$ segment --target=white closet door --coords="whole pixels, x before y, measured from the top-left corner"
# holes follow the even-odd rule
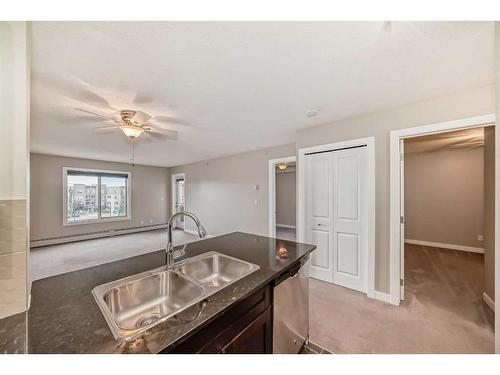
[[[306,242],[318,246],[311,256],[311,264],[309,272],[311,277],[329,282],[333,281],[332,237],[331,226],[332,228],[332,163],[330,153],[308,155],[306,158]]]
[[[368,234],[367,215],[368,211],[367,174],[366,146],[347,150],[335,151],[330,153],[333,163],[333,213],[332,218],[333,244],[333,283],[363,292],[367,291],[367,270]]]

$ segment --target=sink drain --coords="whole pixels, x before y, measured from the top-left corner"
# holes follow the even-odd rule
[[[140,328],[145,327],[150,325],[156,321],[160,319],[160,315],[156,313],[151,313],[153,314],[150,314],[140,318],[137,322],[136,325],[137,328]]]

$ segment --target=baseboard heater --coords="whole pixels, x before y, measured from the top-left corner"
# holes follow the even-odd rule
[[[103,231],[99,231],[81,234],[55,237],[30,241],[30,248],[34,248],[52,245],[75,242],[92,239],[111,237],[121,235],[142,232],[166,229],[168,224],[164,223],[165,224],[159,224],[135,227],[116,229]]]

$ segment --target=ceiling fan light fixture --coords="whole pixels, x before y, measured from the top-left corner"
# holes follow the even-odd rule
[[[281,163],[277,164],[277,165],[280,170],[285,170],[288,166],[288,164],[286,163]]]
[[[144,131],[144,129],[142,127],[133,125],[122,125],[124,126],[120,126],[120,128],[126,136],[130,138],[130,139],[134,139],[140,136]]]

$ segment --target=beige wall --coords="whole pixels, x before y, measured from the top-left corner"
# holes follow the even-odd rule
[[[390,262],[389,251],[389,135],[391,130],[411,127],[487,114],[495,112],[495,85],[437,98],[344,120],[340,120],[333,123],[306,129],[298,132],[297,137],[297,147],[299,148],[371,136],[376,138],[376,223],[375,246],[376,257],[375,289],[382,292],[389,292],[389,266]]]
[[[167,168],[143,166],[101,161],[36,154],[31,154],[31,240],[33,241],[105,231],[161,224],[166,224],[170,212],[169,207],[169,200],[170,183],[169,172]],[[73,167],[131,172],[131,195],[132,215],[131,220],[117,221],[104,223],[63,226],[63,192],[62,179],[63,167]]]
[[[407,221],[405,227],[405,239],[417,240],[472,247],[483,248],[483,242],[477,239],[477,235],[483,235],[484,205],[484,184],[483,161],[484,151],[482,147],[471,150],[461,149],[448,149],[437,151],[405,154],[405,216]]]
[[[292,172],[276,172],[276,221],[277,225],[283,225],[295,227],[296,223],[296,171]]]
[[[0,126],[1,130],[0,143],[0,318],[15,314],[27,309],[27,262],[28,250],[27,243],[28,239],[27,226],[29,215],[27,207],[27,172],[29,168],[28,160],[29,110],[29,36],[28,22],[0,22]]]
[[[186,209],[198,215],[209,234],[216,235],[234,231],[244,231],[268,236],[269,221],[268,214],[268,198],[269,160],[277,158],[295,155],[295,145],[291,144],[203,162],[176,167],[171,169],[171,173],[186,173]],[[192,225],[188,220],[187,227],[193,229]],[[257,184],[258,190],[254,189]]]
[[[485,253],[484,257],[485,265],[485,292],[491,299],[495,299],[495,209],[495,127],[488,127],[484,129],[484,218],[484,245]]]
[[[496,87],[496,114],[497,124],[500,117],[500,22],[495,22],[495,55]],[[500,312],[500,287],[498,287],[500,276],[500,248],[495,240],[495,310]],[[497,214],[500,210],[500,206],[499,191],[500,185],[496,183],[495,190],[495,211]],[[500,330],[496,330],[495,339],[495,353],[500,353]],[[500,131],[495,131],[495,149],[500,149]],[[495,220],[495,238],[500,237],[500,220]],[[500,164],[495,158],[495,176],[500,176]],[[495,326],[500,328],[500,315],[498,312],[495,316]]]

